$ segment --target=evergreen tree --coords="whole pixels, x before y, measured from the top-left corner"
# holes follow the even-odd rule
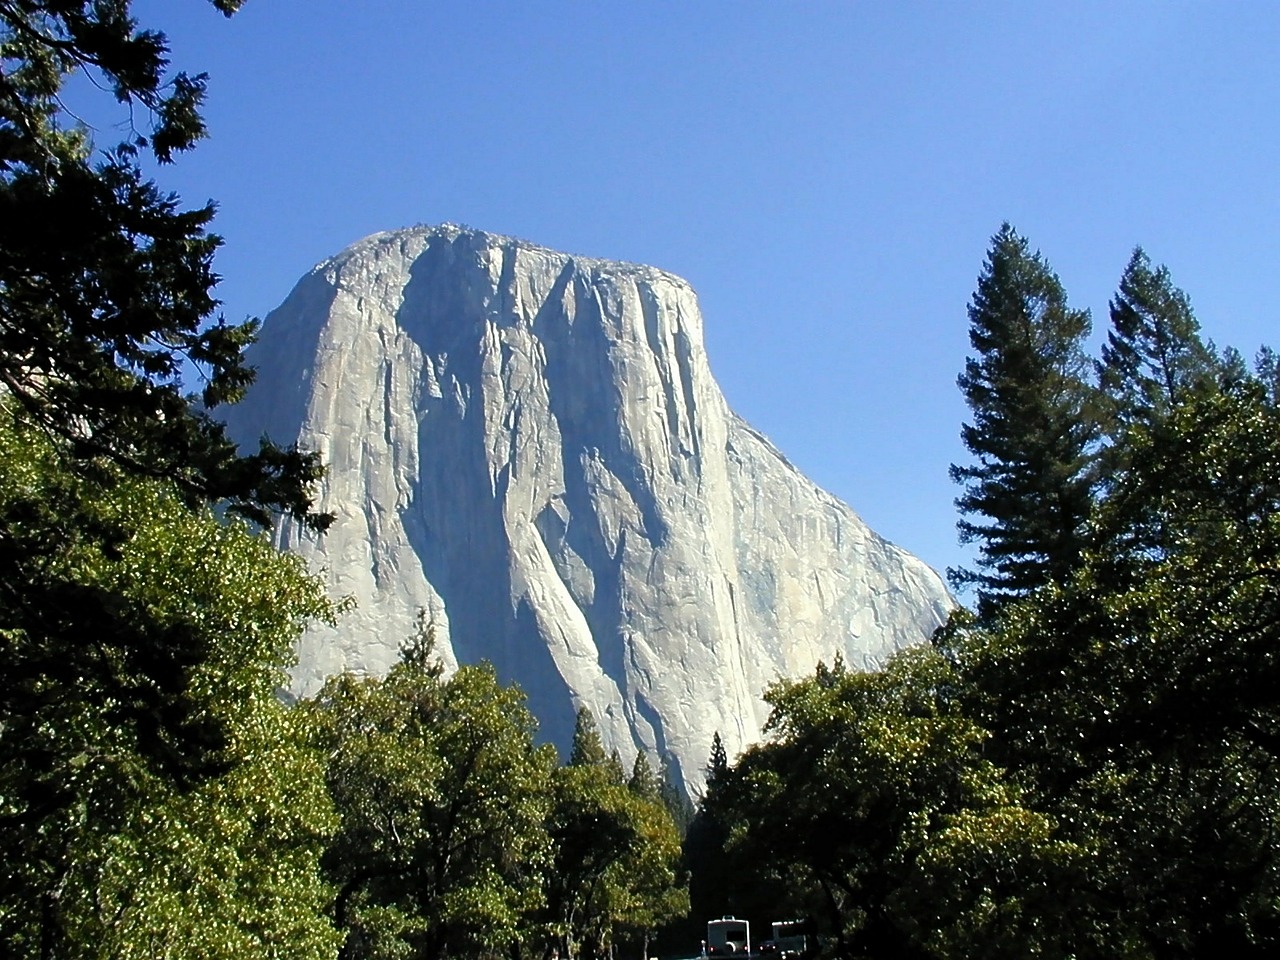
[[[1104,513],[1105,521],[1097,530],[1098,539],[1115,538],[1110,550],[1128,553],[1138,550],[1161,552],[1168,548],[1167,518],[1149,497],[1134,498],[1127,494],[1126,476],[1133,468],[1132,451],[1143,442],[1140,436],[1166,433],[1176,412],[1194,399],[1207,397],[1217,390],[1220,382],[1245,382],[1250,376],[1240,356],[1228,350],[1222,359],[1200,339],[1199,326],[1187,296],[1173,284],[1166,267],[1153,268],[1145,253],[1138,247],[1129,261],[1110,309],[1111,329],[1098,366],[1108,445],[1100,452],[1100,487],[1119,502]]]
[[[609,758],[604,748],[595,720],[589,709],[582,706],[577,714],[569,761],[569,766],[608,766]]]
[[[727,754],[720,735],[717,730],[713,736],[710,755],[706,769],[706,778],[709,791],[718,783],[724,779],[728,770],[728,763]]]
[[[1098,512],[1097,525],[1109,534],[1092,547],[1083,573],[1062,589],[1044,591],[1011,608],[994,630],[961,630],[947,652],[968,680],[955,701],[992,735],[984,755],[1018,772],[1016,780],[1031,787],[1034,805],[1059,824],[1059,835],[1098,851],[1078,891],[1088,892],[1110,931],[1104,943],[1112,955],[1168,957],[1268,957],[1280,946],[1280,847],[1273,828],[1280,814],[1280,714],[1276,699],[1280,611],[1280,416],[1264,382],[1248,376],[1214,390],[1194,391],[1155,426],[1136,425],[1123,434],[1125,466]]]
[[[643,751],[639,751],[633,766],[632,772],[627,784],[629,790],[639,798],[650,802],[663,803],[662,791],[657,777]]]
[[[660,785],[661,795],[664,804],[671,815],[682,838],[686,836],[695,814],[695,808],[685,791],[677,773],[665,754],[661,762]]]
[[[1187,398],[1193,390],[1211,388],[1217,365],[1213,351],[1201,341],[1198,324],[1186,294],[1173,285],[1167,267],[1153,268],[1147,255],[1137,247],[1124,271],[1117,294],[1110,304],[1111,330],[1102,351],[1099,378],[1109,406],[1109,431],[1113,437],[1129,425],[1167,416],[1172,405]]]
[[[211,548],[190,571],[175,565],[141,584],[128,582],[131,560],[152,533],[141,519],[118,506],[142,488],[188,510],[192,530],[213,521],[203,512],[212,501],[264,524],[279,510],[319,529],[328,519],[311,513],[309,484],[320,475],[317,457],[268,445],[243,458],[207,409],[238,400],[253,377],[242,355],[257,325],[225,323],[216,315],[212,203],[190,210],[142,174],[143,162],[168,163],[203,137],[204,77],[170,72],[165,35],[138,27],[127,0],[1,0],[0,9],[0,426],[5,445],[34,454],[34,460],[8,453],[0,486],[0,752],[0,860],[25,867],[0,879],[0,897],[12,905],[46,884],[46,902],[5,915],[40,927],[41,944],[23,947],[47,956],[73,954],[61,943],[74,894],[60,873],[84,866],[68,851],[78,818],[92,816],[99,834],[127,846],[125,816],[138,810],[96,779],[110,773],[124,795],[221,789],[248,742],[238,724],[254,691],[245,683],[214,684],[225,642],[244,642],[253,656],[276,662],[275,638],[256,624],[257,612],[224,598],[170,615],[156,610],[180,602],[208,571],[234,576],[250,568],[220,568]],[[115,96],[128,115],[129,137],[115,146],[95,144],[68,106],[70,75],[83,74]],[[124,955],[92,934],[83,936],[83,949]],[[281,590],[273,601],[285,617],[298,608]],[[126,898],[142,892],[130,878],[118,886]],[[193,369],[202,382],[192,392],[182,378]],[[227,15],[239,0],[212,0]],[[78,857],[98,856],[82,844]]]
[[[1088,312],[1070,309],[1062,286],[1041,255],[1030,250],[1028,242],[1006,223],[994,238],[969,308],[971,356],[958,380],[974,419],[962,427],[962,440],[977,462],[969,466],[951,465],[951,478],[965,487],[956,504],[967,518],[958,522],[961,542],[979,542],[978,570],[950,570],[953,585],[976,585],[980,614],[991,614],[1006,600],[1021,596],[1048,582],[1064,580],[1079,564],[1091,502],[1090,465],[1098,434],[1093,390],[1086,381],[1090,366],[1081,346],[1091,327]]]
[[[186,209],[141,173],[143,150],[164,165],[206,135],[200,111],[205,91],[205,75],[167,74],[168,50],[163,33],[139,29],[127,0],[16,0],[0,6],[0,380],[21,418],[62,441],[58,449],[69,470],[97,477],[105,464],[136,476],[168,479],[191,504],[212,499],[265,524],[274,510],[286,511],[311,527],[323,528],[331,518],[311,514],[309,485],[321,472],[317,457],[265,444],[244,458],[206,409],[238,400],[253,378],[242,351],[254,338],[258,323],[227,324],[215,314],[213,256],[221,240],[207,231],[215,206]],[[81,71],[129,107],[129,139],[100,151],[65,105],[65,78]],[[186,390],[183,363],[191,363],[204,381],[198,398]],[[241,0],[212,0],[228,16]],[[149,116],[149,129],[139,131],[133,121]]]
[[[1263,346],[1256,357],[1256,368],[1258,380],[1266,392],[1272,407],[1280,407],[1280,355],[1271,347]]]
[[[606,768],[610,782],[618,786],[624,786],[627,782],[627,778],[619,752],[615,749],[610,752],[608,760],[606,764]]]
[[[725,849],[729,839],[729,824],[723,809],[723,788],[730,775],[727,753],[718,730],[713,736],[709,758],[705,768],[706,788],[698,803],[684,838],[683,849],[685,861],[690,871],[690,898],[694,916],[711,917],[735,912],[738,908],[734,878],[735,869],[726,858]]]
[[[694,907],[702,917],[743,902],[742,879],[784,874],[787,891],[836,938],[834,955],[900,957],[1271,957],[1280,946],[1280,760],[1280,433],[1280,362],[1266,349],[1251,373],[1237,352],[1201,346],[1186,299],[1138,253],[1131,262],[1112,313],[1119,317],[1101,372],[1114,405],[1103,466],[1118,465],[1101,495],[1086,499],[1089,543],[1063,575],[1043,565],[1042,576],[986,596],[987,618],[960,611],[934,638],[933,649],[904,651],[874,674],[818,667],[813,677],[770,688],[769,741],[746,751],[706,798],[686,843]],[[1057,280],[1008,228],[999,235],[972,309],[979,360],[971,360],[962,383],[987,426],[985,466],[1014,464],[1039,448],[1008,424],[1075,418],[1083,443],[1069,464],[1087,461],[1100,420],[1077,383],[1059,384],[1056,407],[1034,393],[1077,364],[1079,346],[1056,344],[1057,366],[1036,362],[997,311],[1068,315]],[[1050,486],[975,488],[986,495],[992,537],[1021,529]],[[1052,335],[1069,344],[1080,323]],[[999,500],[1011,488],[1027,500]]]

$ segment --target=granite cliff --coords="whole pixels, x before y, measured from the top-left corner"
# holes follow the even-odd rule
[[[487,659],[525,690],[545,738],[565,746],[579,705],[592,708],[606,741],[629,764],[638,749],[666,762],[691,792],[699,789],[712,735],[719,730],[731,754],[759,737],[766,712],[759,693],[775,678],[800,675],[840,653],[852,666],[873,666],[894,650],[924,640],[952,606],[943,582],[925,564],[874,534],[852,510],[808,481],[761,435],[732,413],[708,369],[696,296],[686,281],[651,267],[574,257],[506,237],[445,225],[375,234],[314,268],[268,318],[250,355],[260,380],[231,418],[232,433],[244,441],[261,435],[319,450],[330,467],[319,505],[338,517],[329,534],[317,539],[287,521],[275,531],[282,545],[307,557],[336,595],[352,595],[358,605],[335,629],[315,628],[303,639],[293,680],[298,693],[312,692],[331,672],[387,670],[422,608],[437,624],[438,649],[448,665]]]

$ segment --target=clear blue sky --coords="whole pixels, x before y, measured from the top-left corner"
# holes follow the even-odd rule
[[[135,5],[141,23],[169,33],[176,68],[210,73],[209,140],[161,174],[162,183],[193,202],[219,201],[221,297],[229,320],[267,313],[311,265],[371,232],[422,222],[454,221],[580,254],[650,263],[688,278],[701,296],[711,365],[731,404],[814,480],[852,505],[876,529],[941,569],[965,561],[956,541],[948,464],[966,457],[957,435],[966,411],[954,382],[968,350],[966,309],[990,236],[1006,218],[1045,253],[1077,305],[1092,309],[1096,331],[1106,324],[1106,304],[1134,245],[1141,244],[1189,293],[1208,336],[1251,355],[1263,341],[1279,345],[1280,285],[1280,5],[1273,3],[1051,3],[514,2],[387,0],[252,0],[229,22],[200,0],[144,0]]]

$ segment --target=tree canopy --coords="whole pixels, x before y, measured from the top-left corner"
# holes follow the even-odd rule
[[[212,204],[190,209],[143,174],[143,163],[168,164],[203,137],[204,76],[170,71],[165,35],[136,24],[128,0],[0,0],[0,580],[0,901],[0,938],[13,956],[281,956],[323,956],[336,941],[324,914],[317,858],[330,815],[327,796],[315,790],[315,758],[295,737],[294,721],[275,697],[298,633],[308,620],[334,612],[316,583],[239,522],[216,519],[213,508],[264,523],[284,511],[318,530],[328,521],[311,510],[310,485],[320,474],[315,456],[264,444],[246,457],[239,454],[209,410],[238,399],[253,377],[242,356],[257,323],[227,324],[216,312]],[[130,127],[122,142],[102,145],[76,116],[67,79],[78,71],[111,94]],[[214,5],[229,15],[239,2],[219,0]]]
[[[593,716],[585,708],[579,711],[570,762],[554,774],[551,786],[552,805],[546,822],[555,855],[546,883],[545,928],[563,958],[606,955],[619,938],[631,937],[646,941],[651,932],[686,912],[689,899],[680,869],[680,837],[675,823],[654,782],[646,780],[647,760],[635,762],[639,773],[626,782],[617,755],[606,755]]]
[[[1090,439],[1069,444],[1072,468],[1056,474],[1084,507],[1074,513],[1070,562],[1022,582],[989,580],[977,614],[960,610],[925,649],[901,653],[875,674],[820,667],[813,676],[770,688],[769,740],[746,751],[704,803],[690,836],[710,820],[722,824],[721,856],[740,866],[720,873],[747,897],[745,864],[761,864],[787,882],[793,909],[817,920],[831,952],[844,957],[1266,957],[1280,948],[1280,724],[1275,651],[1280,648],[1280,409],[1274,355],[1265,349],[1251,371],[1236,354],[1201,343],[1189,300],[1139,250],[1125,269],[1095,383],[1081,378],[1080,323],[1039,327],[1044,357],[1071,357],[1053,436]],[[984,466],[995,466],[961,502],[976,508],[983,483],[1006,476],[1033,445],[994,443],[1011,421],[997,393],[1037,410],[1046,369],[1028,362],[993,372],[1016,352],[1004,332],[998,341],[978,338],[962,384],[979,408],[966,436],[992,428]],[[1066,299],[1027,244],[1007,227],[998,236],[969,315],[985,336],[998,313],[1027,328]],[[1034,529],[1046,490],[1000,483],[1000,513],[968,529],[1007,556],[1010,530]],[[1003,274],[1017,281],[1000,296],[1015,306],[1000,314],[991,285]]]
[[[0,830],[0,937],[13,957],[183,955],[181,944],[204,943],[204,956],[267,956],[282,937],[296,940],[297,956],[321,956],[334,939],[318,908],[324,899],[316,871],[329,803],[317,786],[318,765],[298,743],[276,694],[303,623],[332,615],[333,608],[296,558],[281,556],[259,535],[183,504],[171,488],[152,481],[121,479],[108,489],[65,472],[50,439],[0,405],[0,517],[4,517],[0,585]]]
[[[0,0],[0,676],[0,941],[12,957],[357,957],[608,954],[622,941],[641,941],[689,908],[669,787],[640,754],[628,776],[583,710],[566,766],[540,746],[521,694],[481,664],[444,677],[424,632],[385,679],[340,676],[296,711],[276,697],[299,630],[336,612],[313,579],[235,516],[264,525],[280,512],[322,531],[309,491],[321,468],[314,455],[269,443],[241,455],[211,412],[240,398],[253,379],[243,355],[258,326],[217,315],[213,204],[188,208],[143,171],[173,161],[203,138],[204,75],[171,71],[165,35],[136,23],[129,0]],[[1280,946],[1280,468],[1280,361],[1267,349],[1253,366],[1202,341],[1189,298],[1139,249],[1123,270],[1100,360],[1086,356],[1089,314],[1073,308],[1045,259],[1007,224],[994,237],[968,311],[972,351],[958,380],[973,417],[961,430],[974,462],[954,466],[962,537],[979,545],[977,570],[954,571],[953,582],[977,586],[977,614],[959,611],[928,647],[903,652],[874,674],[835,665],[769,688],[769,738],[730,763],[717,734],[707,788],[683,852],[702,873],[697,902],[764,904],[814,919],[840,957],[1272,957]],[[67,106],[68,76],[85,70],[129,119],[121,142],[100,144]],[[240,0],[211,0],[227,16]]]
[[[534,744],[534,722],[516,689],[499,685],[490,666],[464,666],[447,681],[430,657],[430,642],[418,638],[385,679],[337,676],[307,706],[323,749],[330,758],[326,780],[341,822],[324,858],[325,874],[336,887],[333,919],[346,936],[343,957],[393,957],[404,953],[430,958],[505,950],[528,937],[526,918],[541,904],[543,868],[551,855],[544,824],[554,751]]]

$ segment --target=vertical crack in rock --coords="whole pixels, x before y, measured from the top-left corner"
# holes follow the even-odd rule
[[[260,375],[247,400],[229,412],[232,435],[253,445],[261,434],[321,451],[329,465],[318,505],[339,518],[325,538],[309,537],[283,522],[276,540],[306,557],[336,595],[353,595],[358,605],[336,628],[314,627],[301,641],[294,692],[312,693],[326,675],[346,668],[376,673],[389,669],[420,608],[432,618],[446,667],[488,658],[504,680],[520,683],[547,739],[567,748],[578,707],[592,709],[607,744],[629,765],[639,749],[674,772],[692,794],[700,789],[712,736],[719,731],[731,754],[759,738],[766,711],[759,695],[772,680],[809,673],[820,659],[873,667],[895,650],[925,640],[953,605],[940,578],[924,564],[872,533],[854,512],[801,476],[769,442],[730,411],[707,366],[696,297],[686,281],[650,267],[573,257],[504,237],[442,224],[374,235],[313,269],[270,316],[249,356]]]

